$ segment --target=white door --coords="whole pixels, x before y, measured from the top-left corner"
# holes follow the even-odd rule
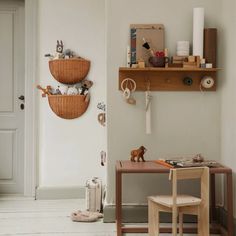
[[[0,0],[0,194],[23,194],[24,190],[24,106],[24,37],[24,2],[19,0],[11,1],[13,0]]]

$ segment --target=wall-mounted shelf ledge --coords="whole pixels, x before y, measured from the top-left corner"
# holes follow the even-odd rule
[[[133,68],[119,67],[119,88],[121,91],[121,84],[124,79],[129,78],[133,79],[136,83],[136,91],[146,91],[149,84],[151,91],[216,91],[217,73],[221,68],[212,68],[208,69],[198,68],[159,68],[155,67],[139,68]],[[201,80],[206,76],[210,77],[214,80],[214,84],[210,89],[206,89],[201,86]],[[192,80],[191,85],[184,83],[184,78],[188,78]]]
[[[206,72],[215,72],[221,70],[221,68],[211,68],[207,69],[203,68],[181,68],[175,67],[177,68],[172,67],[168,68],[156,67],[137,68],[120,67],[119,70],[119,71],[123,72],[121,71],[143,71],[147,72],[152,71],[158,71],[162,72],[173,71],[177,71],[181,72],[185,71],[189,71]]]

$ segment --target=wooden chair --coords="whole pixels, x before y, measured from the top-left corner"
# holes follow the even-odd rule
[[[195,167],[191,168],[171,169],[170,171],[169,180],[172,180],[172,196],[152,196],[148,197],[148,226],[149,236],[159,236],[159,212],[172,212],[172,235],[175,236],[177,235],[177,219],[179,215],[179,234],[182,236],[183,234],[183,214],[198,215],[198,235],[203,236],[209,236],[209,167]],[[177,195],[177,181],[186,179],[200,179],[201,185],[201,198],[196,197],[188,195]]]

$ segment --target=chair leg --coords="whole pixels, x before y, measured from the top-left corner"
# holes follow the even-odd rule
[[[201,222],[200,211],[200,207],[198,207],[198,213],[197,217],[198,217],[197,221],[199,222],[197,222],[198,228],[198,236],[200,236],[202,232],[201,227]]]
[[[183,236],[183,213],[179,213],[179,235],[182,236]]]
[[[210,232],[209,225],[209,213],[208,209],[205,208],[201,206],[201,208],[199,205],[198,212],[198,235],[200,236],[205,235],[203,236],[208,236],[210,235],[209,230]]]
[[[148,200],[148,230],[149,236],[159,236],[159,210],[157,204],[150,200]]]
[[[173,236],[177,236],[177,223],[178,213],[176,208],[174,208],[172,212],[172,234]]]

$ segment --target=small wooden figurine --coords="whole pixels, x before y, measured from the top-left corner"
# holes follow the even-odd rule
[[[46,95],[51,95],[52,93],[52,87],[50,86],[45,87],[47,88],[43,88],[39,85],[37,85],[37,88],[42,91],[42,97],[46,97]]]
[[[140,159],[144,162],[145,162],[144,157],[144,155],[147,150],[144,146],[140,146],[137,150],[132,150],[131,152],[131,156],[130,160],[133,162],[135,162],[135,158],[136,158],[138,163],[140,161]]]

